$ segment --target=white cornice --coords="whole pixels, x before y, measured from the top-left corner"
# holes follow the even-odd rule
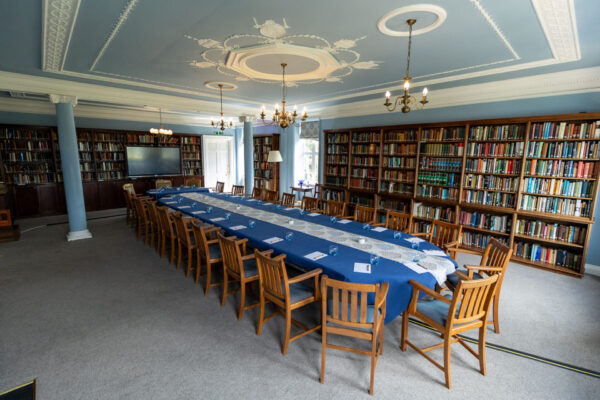
[[[64,65],[80,4],[80,0],[43,0],[42,7],[42,69],[45,71],[57,72],[63,70]]]
[[[75,96],[67,96],[59,94],[49,94],[49,98],[50,102],[54,104],[61,103],[69,103],[73,106],[77,106],[77,97]]]
[[[574,0],[531,0],[546,37],[554,58],[562,62],[575,61],[581,58],[577,29],[574,4]]]

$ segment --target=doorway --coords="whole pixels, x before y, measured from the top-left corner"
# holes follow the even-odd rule
[[[233,138],[226,136],[213,136],[203,135],[202,138],[204,181],[206,187],[214,188],[217,181],[224,182],[226,188],[230,188],[233,181],[232,173],[235,169],[233,151]]]

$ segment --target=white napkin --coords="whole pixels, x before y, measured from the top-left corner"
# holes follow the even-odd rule
[[[304,256],[304,257],[309,259],[313,261],[315,261],[327,256],[327,254],[318,251],[314,251],[316,252],[313,252]]]
[[[354,263],[354,272],[361,273],[366,273],[370,274],[371,272],[371,265],[368,263]]]

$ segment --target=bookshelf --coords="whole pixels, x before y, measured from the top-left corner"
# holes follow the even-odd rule
[[[21,185],[51,183],[56,182],[56,172],[52,140],[52,134],[50,128],[21,127],[1,127],[0,132],[0,159],[3,165],[2,172],[3,179],[9,184]]]
[[[96,173],[93,141],[93,132],[88,130],[77,131],[77,142],[79,155],[81,178],[83,182],[88,181],[92,181],[96,179],[95,171]]]
[[[202,140],[201,136],[197,136],[193,137],[189,136],[183,136],[181,139],[181,147],[182,171],[184,176],[203,176],[202,167],[202,151],[201,144]]]
[[[386,210],[398,210],[412,213],[414,231],[428,231],[433,220],[442,220],[463,225],[462,247],[481,251],[492,237],[513,247],[513,261],[534,267],[578,277],[583,275],[586,256],[598,193],[600,169],[600,113],[588,113],[499,119],[384,127],[368,127],[325,131],[325,161],[323,181],[327,190],[342,192],[345,201],[376,206],[382,214]],[[378,151],[379,163],[364,160],[375,159]]]
[[[98,181],[118,180],[126,178],[127,170],[125,144],[126,138],[126,134],[122,133],[96,132],[94,135],[94,149],[96,164],[96,168]]]
[[[269,134],[267,135],[256,135],[253,137],[254,153],[254,187],[263,188],[279,192],[279,163],[267,163],[269,151],[274,150],[279,150],[279,134]]]

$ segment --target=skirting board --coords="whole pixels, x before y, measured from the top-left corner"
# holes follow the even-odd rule
[[[585,267],[585,274],[595,275],[596,276],[600,276],[600,266],[591,264],[586,264]]]
[[[68,232],[66,236],[67,240],[68,241],[72,241],[84,239],[92,238],[92,235],[90,231],[86,229],[86,230],[77,231],[73,232]]]

